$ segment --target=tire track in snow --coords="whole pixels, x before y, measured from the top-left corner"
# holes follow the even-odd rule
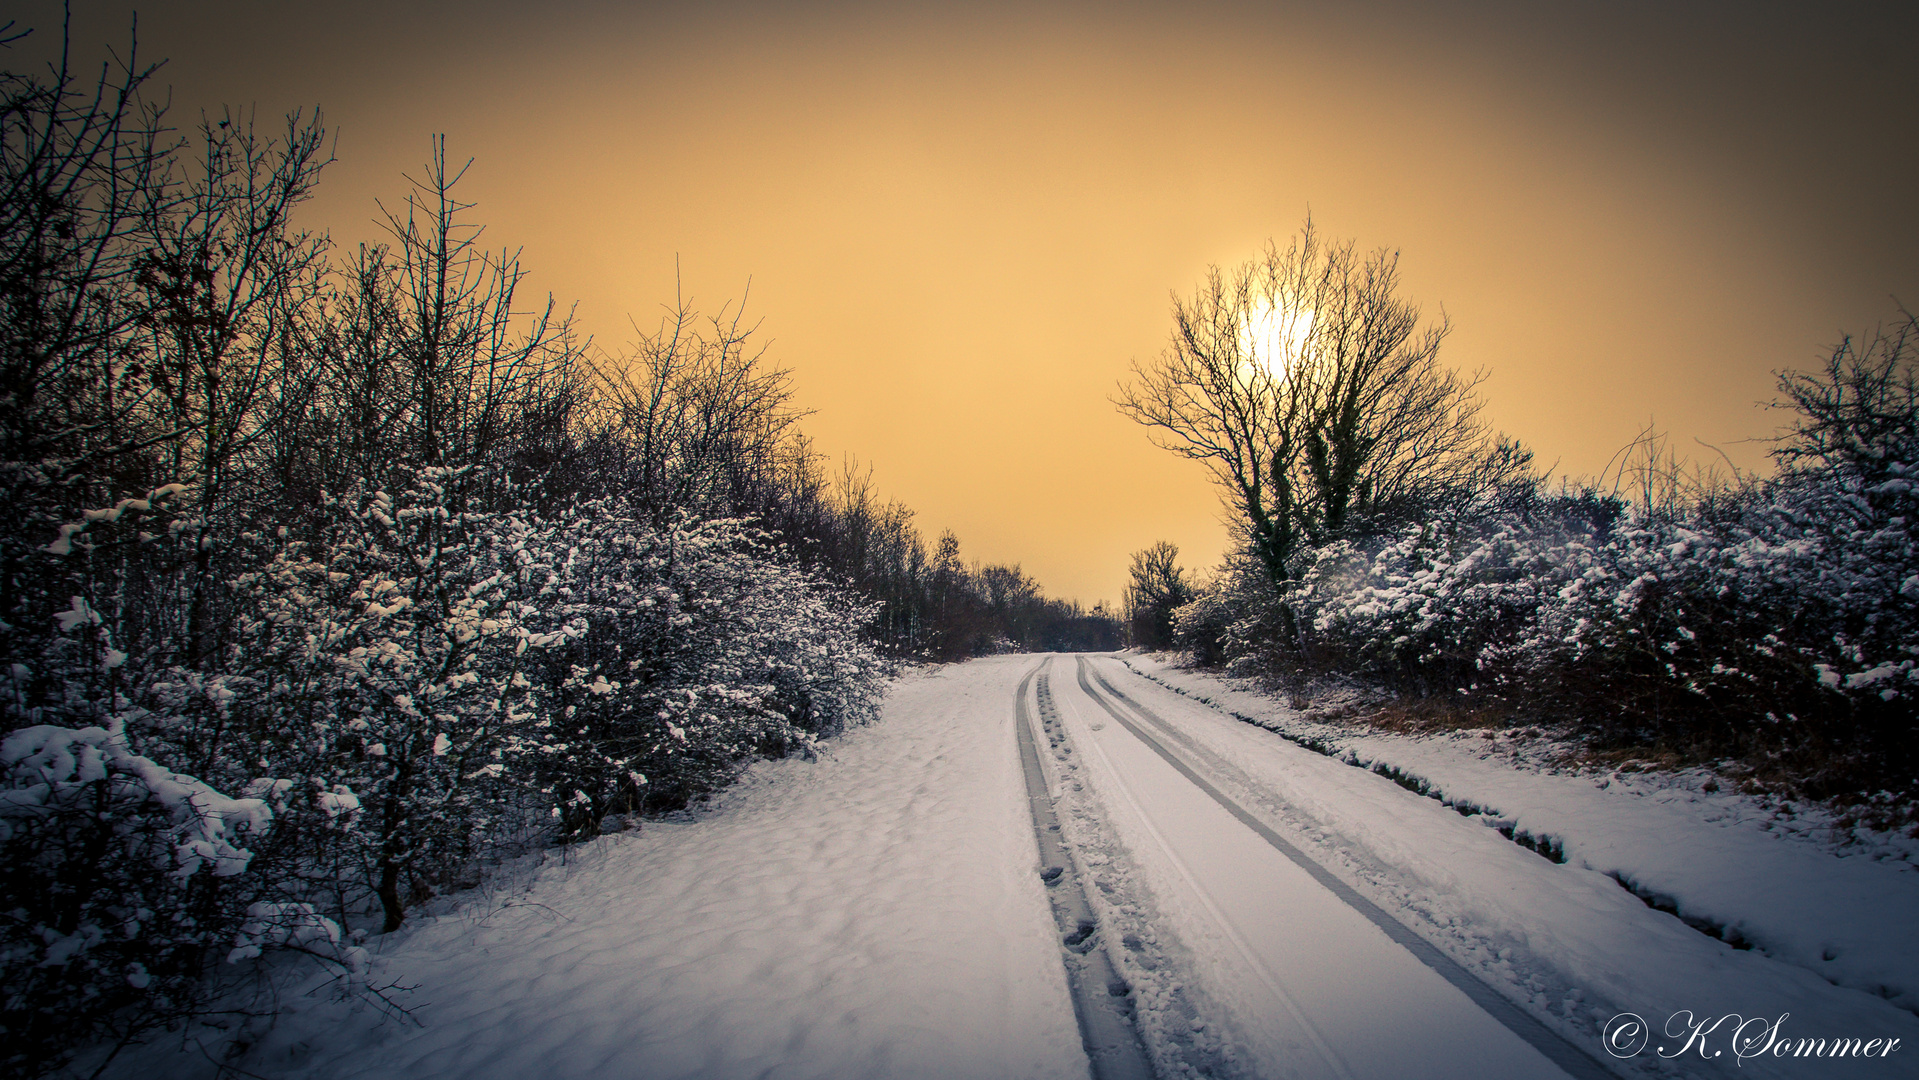
[[[1154,1073],[1135,1029],[1130,990],[1100,946],[1099,928],[1073,860],[1064,849],[1060,827],[1042,770],[1028,697],[1033,681],[1047,662],[1043,660],[1027,673],[1017,690],[1015,723],[1018,743],[1042,866],[1041,872],[1061,936],[1061,948],[1082,1040],[1096,1080],[1152,1080]]]
[[[1079,688],[1149,749],[1267,844],[1307,873],[1315,881],[1469,999],[1476,1006],[1570,1076],[1595,1080],[1613,1075],[1604,1066],[1470,974],[1464,968],[1353,889],[1210,782],[1167,743],[1185,744],[1189,741],[1170,724],[1111,685],[1083,656],[1077,659]],[[1338,1074],[1348,1073],[1343,1061],[1324,1044],[1314,1024],[1302,1024]],[[1278,989],[1277,996],[1298,1020],[1304,1020],[1291,996]],[[1273,973],[1255,960],[1254,965],[1262,979],[1277,989]],[[1195,881],[1194,886],[1212,908],[1211,900]],[[1214,914],[1224,925],[1229,922],[1215,907]],[[1167,738],[1156,737],[1146,727],[1155,728]],[[1240,940],[1240,948],[1250,956],[1250,949]]]

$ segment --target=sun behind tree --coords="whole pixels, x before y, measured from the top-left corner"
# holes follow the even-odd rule
[[[1450,327],[1444,317],[1423,320],[1420,306],[1398,295],[1398,255],[1383,248],[1362,256],[1351,241],[1324,243],[1309,219],[1286,249],[1270,243],[1260,257],[1227,271],[1215,266],[1190,298],[1175,298],[1170,347],[1152,364],[1134,363],[1134,378],[1115,400],[1121,411],[1149,428],[1163,449],[1206,463],[1220,487],[1242,543],[1276,585],[1293,579],[1295,555],[1311,544],[1439,514],[1530,476],[1530,453],[1494,432],[1481,418],[1480,371],[1462,374],[1440,363],[1437,355]]]
[[[1286,381],[1308,354],[1310,338],[1315,322],[1314,312],[1310,308],[1288,304],[1277,297],[1256,296],[1241,323],[1238,341],[1244,367],[1278,381]]]

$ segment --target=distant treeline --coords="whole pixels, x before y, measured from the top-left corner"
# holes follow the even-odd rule
[[[1712,764],[1780,791],[1841,802],[1880,824],[1911,822],[1919,787],[1919,323],[1903,308],[1891,331],[1841,342],[1818,370],[1780,373],[1778,407],[1788,419],[1769,477],[1689,466],[1649,430],[1600,479],[1548,486],[1525,451],[1482,423],[1475,382],[1436,363],[1446,324],[1421,324],[1419,309],[1396,295],[1396,257],[1321,243],[1310,223],[1298,241],[1208,282],[1176,306],[1173,344],[1125,388],[1121,405],[1172,450],[1207,463],[1225,493],[1240,545],[1206,581],[1192,582],[1167,544],[1137,555],[1126,613],[1141,644],[1185,647],[1196,659],[1303,688],[1327,675],[1357,680],[1400,698],[1407,713],[1447,724],[1539,724],[1586,737],[1592,749]],[[1263,322],[1293,328],[1294,339],[1263,344],[1245,328]],[[1270,310],[1313,314],[1272,320]]]
[[[803,559],[856,586],[881,606],[871,628],[878,641],[895,653],[944,660],[1008,651],[1107,651],[1125,646],[1125,630],[1117,617],[1098,607],[1088,611],[1075,602],[1049,598],[1018,565],[967,565],[961,560],[959,538],[949,530],[942,533],[929,553],[912,521],[913,511],[898,501],[879,502],[871,492],[870,475],[846,468],[836,480],[829,500],[796,502],[785,515],[768,514],[783,536],[789,536]],[[796,490],[817,490],[818,484],[810,479]],[[805,511],[806,518],[791,517],[792,508]]]

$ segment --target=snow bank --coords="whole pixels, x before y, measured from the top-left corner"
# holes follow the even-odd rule
[[[1615,793],[1616,774],[1597,778],[1516,771],[1486,750],[1484,740],[1366,736],[1346,740],[1345,750],[1367,767],[1383,764],[1426,781],[1436,798],[1483,808],[1483,820],[1561,850],[1567,862],[1607,874],[1646,900],[1727,941],[1806,968],[1837,984],[1879,993],[1910,1011],[1919,1010],[1919,874],[1906,862],[1876,860],[1865,852],[1830,852],[1776,835],[1750,816],[1741,821],[1722,809],[1724,801],[1678,789],[1652,790],[1624,785]]]

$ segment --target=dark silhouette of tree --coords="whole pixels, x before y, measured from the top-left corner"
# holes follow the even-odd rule
[[[788,483],[805,476],[794,459],[797,422],[806,414],[792,405],[791,373],[766,359],[764,347],[753,340],[756,326],[745,323],[742,305],[704,319],[682,298],[652,332],[642,334],[627,353],[596,362],[598,398],[593,435],[605,451],[596,464],[604,486],[630,498],[658,521],[686,509],[713,516],[768,516],[782,500]]]
[[[1133,644],[1151,649],[1166,649],[1174,643],[1173,611],[1192,600],[1192,590],[1177,562],[1178,547],[1170,542],[1160,541],[1134,554],[1124,600],[1126,620]]]

